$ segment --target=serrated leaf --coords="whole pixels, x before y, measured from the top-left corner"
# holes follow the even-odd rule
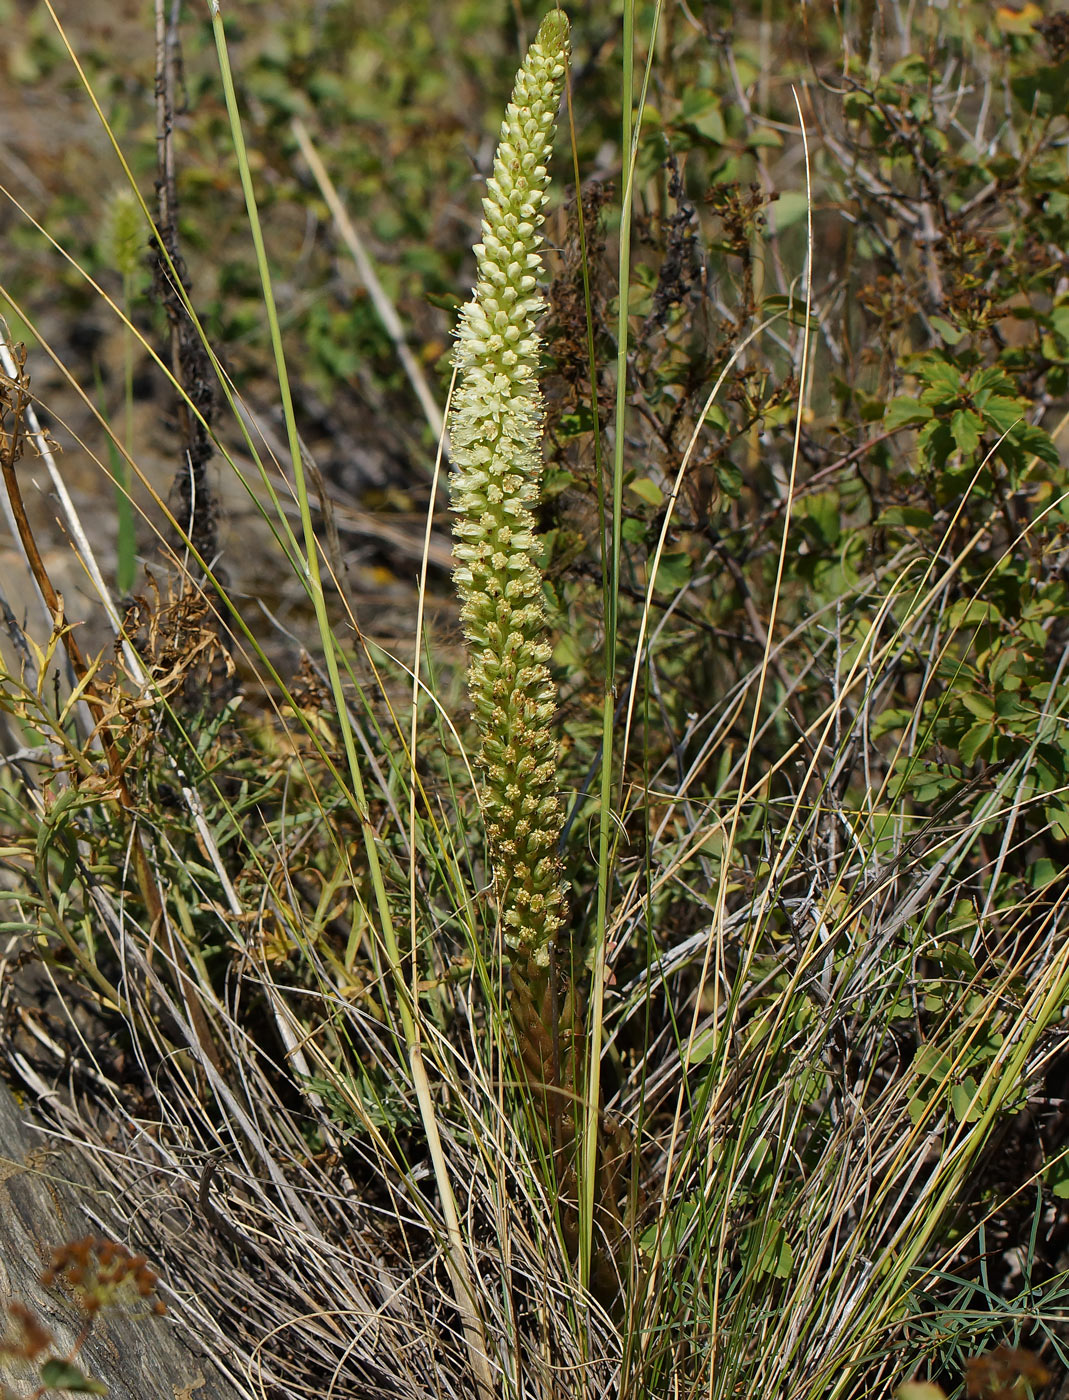
[[[1016,440],[1025,451],[1029,452],[1042,461],[1055,466],[1059,465],[1060,459],[1058,450],[1049,434],[1042,428],[1024,424],[1015,433]]]
[[[983,427],[983,420],[970,409],[956,409],[951,416],[951,431],[959,451],[966,457],[972,457],[978,448]]]
[[[970,378],[968,382],[969,392],[975,396],[988,392],[992,392],[1007,396],[1012,397],[1014,392],[1013,382],[1004,371],[996,367],[989,367],[977,371]]]
[[[1009,433],[1019,424],[1024,426],[1022,406],[1018,400],[995,394],[990,396],[983,404],[983,417],[991,427],[1000,433]]]
[[[955,367],[940,360],[928,359],[917,367],[920,376],[928,386],[928,391],[937,396],[936,401],[943,402],[955,399],[960,395],[962,387],[962,376]]]

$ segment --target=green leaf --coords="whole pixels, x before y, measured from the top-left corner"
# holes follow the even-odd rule
[[[1069,104],[1069,62],[1064,61],[1056,65],[1042,67],[1030,74],[1023,74],[1012,79],[1010,85],[1014,95],[1026,112],[1035,112],[1042,117],[1055,113],[1064,112]]]
[[[556,426],[557,434],[564,438],[572,438],[591,431],[594,425],[593,417],[589,404],[582,404],[573,411],[562,414]]]
[[[1016,649],[1011,647],[1003,647],[994,658],[989,668],[989,676],[992,683],[996,685],[1002,680],[1006,673],[1018,660]]]
[[[976,1122],[981,1117],[984,1105],[977,1097],[977,1084],[973,1076],[966,1076],[961,1083],[953,1086],[950,1095],[952,1111],[958,1122]]]
[[[715,470],[718,485],[725,496],[733,500],[738,499],[741,494],[743,482],[742,470],[726,458],[719,458],[716,463]]]
[[[1069,1199],[1069,1152],[1063,1152],[1044,1169],[1043,1176],[1055,1197],[1061,1199]]]
[[[998,395],[993,395],[985,399],[982,405],[984,420],[999,433],[1009,433],[1020,423],[1023,427],[1023,405],[1016,399]]]
[[[764,299],[761,305],[762,314],[769,317],[785,313],[790,324],[801,327],[805,326],[806,322],[804,297],[775,294]],[[819,330],[819,322],[815,316],[809,316],[809,330],[814,331]]]
[[[999,614],[992,604],[978,598],[958,600],[948,611],[948,618],[953,627],[977,626],[999,618]]]
[[[699,1208],[699,1202],[691,1196],[679,1204],[668,1216],[662,1230],[656,1223],[648,1228],[639,1239],[639,1246],[643,1253],[650,1257],[656,1252],[662,1259],[669,1258],[674,1254],[692,1218]]]
[[[1051,860],[1046,857],[1040,857],[1033,862],[1029,869],[1029,876],[1031,887],[1037,891],[1045,888],[1055,880],[1062,873],[1060,868]],[[1069,1191],[1069,1183],[1067,1183],[1067,1191]]]
[[[910,724],[914,717],[914,710],[909,707],[890,707],[877,715],[871,723],[871,734],[873,738],[878,738],[889,732],[897,730],[904,730]]]
[[[662,555],[656,578],[655,589],[656,593],[675,593],[686,587],[690,580],[692,569],[692,559],[688,553],[679,552],[671,554]]]
[[[1023,723],[1029,725],[1035,725],[1038,721],[1038,714],[1035,707],[1023,704],[1014,692],[1010,690],[1004,690],[998,696],[996,703],[996,711],[999,719],[1007,723]]]
[[[811,522],[821,542],[832,547],[838,542],[841,533],[842,509],[838,493],[833,491],[815,493],[801,500],[796,509],[798,519]]]
[[[978,448],[984,424],[982,419],[972,410],[964,409],[956,409],[951,416],[951,431],[959,451],[966,457],[972,457]]]
[[[806,218],[808,203],[807,195],[801,191],[789,191],[780,195],[772,207],[772,212],[777,232],[781,232]]]
[[[567,489],[575,484],[576,478],[573,473],[563,468],[549,468],[546,473],[543,480],[542,493],[543,500],[550,500],[554,499]]]
[[[994,737],[994,726],[988,722],[978,722],[969,728],[958,744],[958,751],[963,763],[970,764],[974,762],[977,756],[984,747]]]
[[[1014,435],[1016,440],[1024,450],[1050,465],[1058,466],[1061,461],[1058,450],[1049,434],[1042,428],[1026,424],[1018,428]]]
[[[932,316],[931,321],[932,326],[940,335],[944,342],[955,347],[964,337],[965,332],[940,316]]]
[[[453,292],[437,293],[426,292],[423,297],[428,303],[442,310],[449,312],[451,316],[455,317],[464,303],[462,298]]]
[[[108,1395],[108,1386],[102,1382],[89,1377],[77,1367],[69,1362],[59,1358],[50,1358],[41,1365],[39,1374],[41,1382],[46,1388],[95,1395]]]
[[[890,400],[883,416],[884,427],[889,431],[893,431],[901,427],[923,423],[933,417],[933,410],[929,405],[920,403],[916,398],[905,396]]]
[[[931,75],[929,65],[921,54],[911,53],[893,65],[887,74],[887,83],[907,87],[917,83],[923,88],[929,83]]]
[[[1012,397],[1014,392],[1014,384],[1008,375],[1002,370],[996,367],[989,367],[980,370],[973,374],[968,381],[968,390],[974,397],[990,392]]]
[[[960,396],[962,388],[962,376],[956,367],[939,359],[927,358],[917,368],[919,375],[928,384],[928,389],[935,397],[935,402],[945,402],[956,399]]]
[[[1062,841],[1069,841],[1069,810],[1057,804],[1050,804],[1045,809],[1045,817],[1050,826],[1051,832],[1055,839]]]
[[[691,89],[684,94],[681,113],[684,124],[708,140],[718,145],[724,145],[726,141],[726,129],[719,99],[718,97],[706,91]]]
[[[961,696],[961,700],[966,709],[977,718],[986,721],[992,720],[996,713],[995,704],[985,695],[974,692],[970,692]]]
[[[884,510],[877,519],[876,524],[882,526],[898,526],[916,529],[923,529],[930,528],[933,523],[933,517],[930,512],[913,507],[903,506],[891,506]]]
[[[945,971],[949,970],[962,974],[967,978],[973,977],[977,971],[975,961],[967,948],[956,946],[948,941],[941,944],[937,952],[937,959],[941,968]],[[975,927],[975,915],[972,922]]]
[[[898,1387],[895,1392],[895,1400],[946,1400],[946,1393],[939,1385],[929,1382],[909,1381]]]
[[[707,1028],[694,1039],[687,1061],[688,1067],[693,1067],[706,1061],[717,1047],[719,1032],[717,1026]]]
[[[741,1252],[746,1270],[760,1276],[769,1276],[781,1279],[788,1278],[793,1270],[793,1252],[783,1227],[774,1219],[750,1227],[745,1233],[741,1246]]]
[[[912,1066],[915,1072],[923,1077],[941,1080],[947,1077],[951,1071],[952,1063],[949,1056],[944,1052],[929,1044],[922,1044],[915,1053]]]
[[[642,500],[656,509],[663,505],[664,497],[660,487],[648,477],[640,477],[629,484],[628,489]]]

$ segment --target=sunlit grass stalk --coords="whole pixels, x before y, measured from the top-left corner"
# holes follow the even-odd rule
[[[614,733],[617,697],[616,684],[617,626],[622,540],[628,370],[631,227],[639,137],[661,12],[660,0],[655,5],[637,124],[633,118],[635,11],[633,0],[624,0],[623,17],[621,116],[621,147],[626,163],[620,218],[618,273],[621,292],[618,301],[615,423],[610,508],[607,513],[601,474],[598,479],[602,551],[608,551],[603,570],[603,601],[605,624],[597,895],[591,966],[592,1003],[588,1023],[587,1090],[579,1172],[580,1194],[579,1276],[584,1286],[589,1283],[593,1251],[593,1222],[599,1134],[600,1078],[606,973],[605,954],[608,926],[613,857],[618,830],[614,817]]]
[[[133,587],[136,569],[136,536],[133,506],[130,494],[131,478],[129,462],[133,449],[133,370],[135,335],[129,324],[145,238],[141,210],[136,193],[123,187],[113,195],[106,225],[106,253],[108,260],[121,277],[123,324],[123,450],[119,452],[110,441],[112,470],[115,480],[117,543],[116,588],[121,597],[127,595]]]

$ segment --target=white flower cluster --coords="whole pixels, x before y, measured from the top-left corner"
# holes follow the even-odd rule
[[[556,693],[546,664],[550,658],[533,515],[540,489],[542,404],[536,373],[539,339],[534,326],[544,304],[538,290],[540,227],[548,183],[547,165],[566,67],[568,20],[556,11],[546,17],[519,73],[503,125],[484,207],[476,290],[461,316],[456,354],[459,376],[450,425],[456,471],[452,482],[457,586],[464,604],[462,614],[471,651],[469,686],[483,738],[480,758],[485,776],[484,813],[507,941],[513,951],[543,962],[550,939],[562,922],[565,891],[557,849],[563,816],[556,783],[558,749],[551,731]]]

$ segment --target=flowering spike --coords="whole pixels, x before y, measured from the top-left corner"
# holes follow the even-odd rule
[[[546,966],[550,940],[563,922],[565,893],[557,847],[563,821],[556,781],[558,747],[551,730],[557,695],[546,663],[550,657],[534,520],[541,475],[542,399],[536,375],[539,344],[535,321],[545,305],[536,290],[543,205],[546,198],[552,137],[566,70],[568,20],[561,12],[547,14],[516,78],[483,208],[482,241],[477,247],[477,288],[461,315],[455,359],[459,373],[450,426],[456,472],[452,481],[457,586],[463,603],[462,616],[472,653],[468,681],[483,739],[484,810],[505,935],[512,955]]]

